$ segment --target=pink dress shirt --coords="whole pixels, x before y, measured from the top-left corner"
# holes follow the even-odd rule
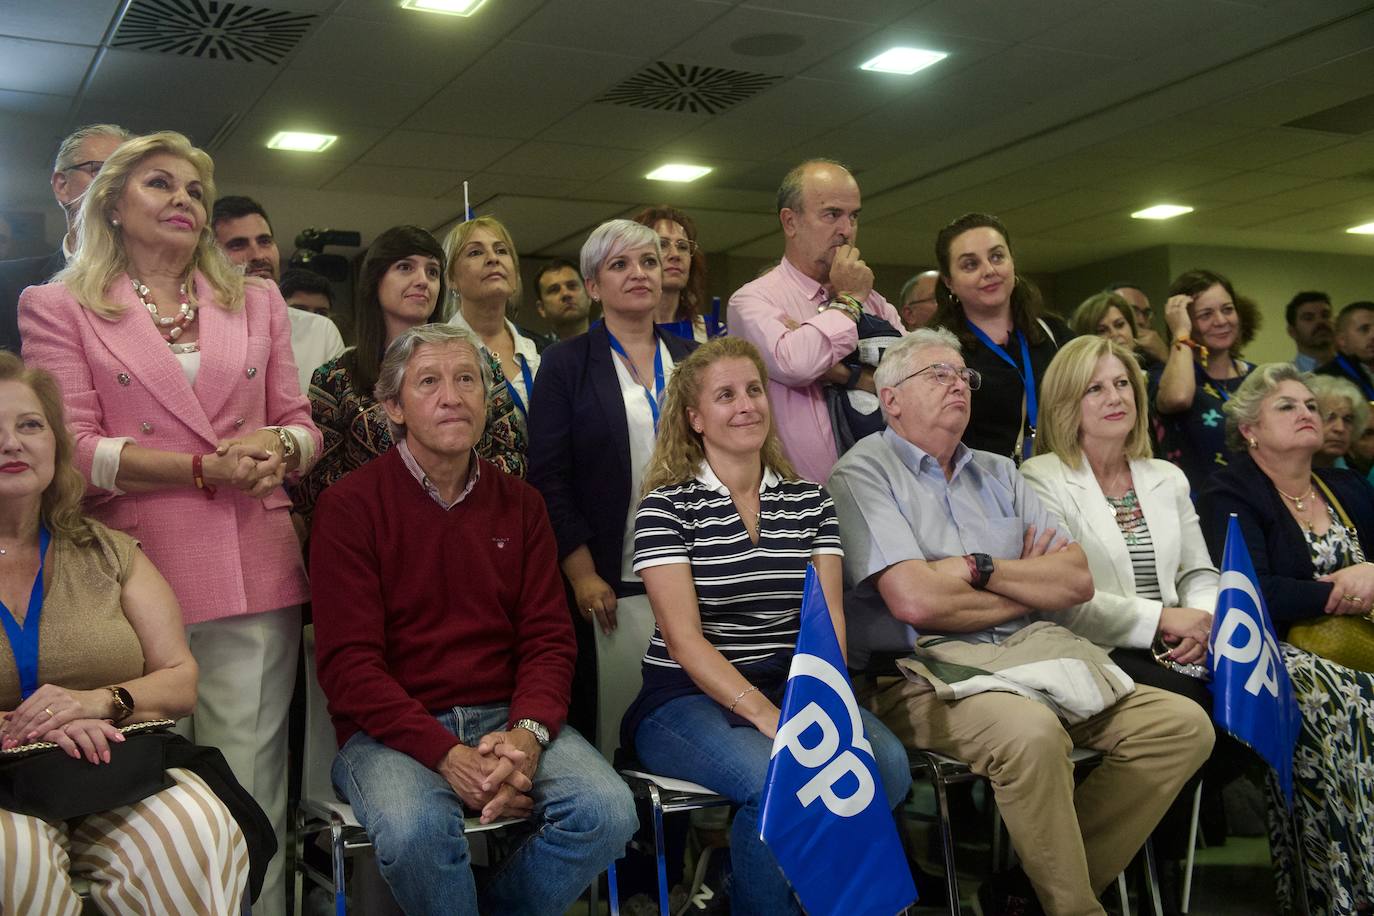
[[[824,484],[838,457],[820,376],[856,348],[858,340],[856,324],[838,310],[817,313],[817,308],[832,296],[828,288],[805,275],[784,257],[776,268],[738,289],[729,301],[728,324],[730,333],[754,344],[760,352],[770,375],[768,388],[774,420],[786,454],[802,477]],[[863,303],[866,311],[891,323],[900,332],[903,327],[899,313],[879,294],[873,290]],[[801,326],[792,329],[785,323],[789,320]]]

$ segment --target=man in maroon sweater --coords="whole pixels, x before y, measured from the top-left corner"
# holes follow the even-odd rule
[[[350,803],[376,849],[379,866],[398,903],[409,914],[500,913],[562,913],[614,858],[620,856],[636,825],[633,800],[625,784],[583,738],[564,723],[575,654],[574,638],[558,572],[555,542],[541,497],[532,487],[476,457],[491,377],[470,333],[446,325],[425,325],[396,338],[383,360],[376,394],[389,416],[397,446],[329,488],[319,501],[312,537],[311,565],[318,668],[341,748],[331,770],[335,789]],[[483,822],[509,816],[529,818],[532,835],[477,887],[462,826],[467,812],[478,812]]]

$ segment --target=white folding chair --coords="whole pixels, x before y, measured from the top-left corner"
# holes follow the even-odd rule
[[[596,629],[597,677],[597,748],[614,766],[621,719],[642,685],[641,661],[654,629],[654,619],[647,595],[619,599],[617,606],[617,627],[609,636]],[[650,807],[661,916],[669,916],[669,907],[663,821],[663,815],[731,804],[730,800],[698,784],[650,773],[636,765],[618,770],[638,798],[646,799]],[[608,870],[611,915],[619,916],[619,901],[614,862]]]
[[[327,712],[326,699],[318,681],[315,662],[313,625],[304,628],[303,639],[306,700],[306,715],[300,800],[296,809],[295,870],[295,913],[302,914],[305,878],[334,894],[336,916],[347,914],[345,862],[348,853],[371,849],[370,841],[354,815],[350,805],[337,799],[330,778],[332,762],[337,750],[336,736]],[[326,875],[305,861],[306,838],[327,829],[330,833],[331,875]],[[479,835],[519,821],[508,818],[484,825],[476,818],[466,818],[464,832],[468,837],[474,862],[485,859],[484,839]]]

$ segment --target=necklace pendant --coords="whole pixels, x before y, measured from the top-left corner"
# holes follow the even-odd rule
[[[1301,512],[1301,511],[1305,511],[1306,506],[1302,498],[1298,498],[1295,502],[1296,509]]]

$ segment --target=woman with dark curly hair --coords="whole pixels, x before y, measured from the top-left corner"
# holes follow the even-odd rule
[[[653,229],[659,234],[660,250],[663,266],[662,294],[654,322],[677,336],[702,342],[721,333],[718,315],[707,314],[706,283],[706,259],[699,244],[696,223],[685,212],[671,206],[659,205],[644,208],[632,217],[634,221]]]
[[[1237,296],[1229,280],[1217,272],[1197,268],[1179,275],[1169,287],[1164,316],[1171,336],[1168,361],[1150,372],[1151,397],[1163,424],[1161,455],[1183,468],[1195,495],[1212,472],[1228,463],[1233,456],[1225,441],[1223,407],[1254,366],[1240,358],[1241,349],[1254,337],[1261,319],[1253,301]]]
[[[1038,289],[1027,279],[1016,273],[1008,230],[996,216],[968,212],[939,231],[934,245],[941,279],[936,288],[937,308],[932,325],[950,330],[960,339],[967,366],[981,374],[985,382],[979,391],[970,392],[970,420],[962,440],[966,446],[1012,457],[1018,464],[1032,454],[1037,421],[1037,385],[1058,348],[1075,335],[1058,316],[1042,314],[1043,303]]]

